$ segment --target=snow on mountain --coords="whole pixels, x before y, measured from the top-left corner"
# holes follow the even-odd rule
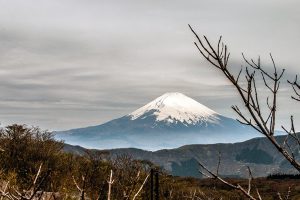
[[[218,123],[219,118],[218,117],[219,114],[205,106],[190,98],[181,93],[167,93],[161,96],[144,106],[140,108],[128,115],[133,120],[137,119],[143,116],[149,112],[154,111],[152,115],[156,116],[156,121],[165,121],[169,123],[177,123],[178,121],[185,124],[196,124],[205,121],[205,122]]]
[[[181,93],[167,93],[133,112],[124,116],[99,125],[74,129],[66,131],[56,132],[56,138],[63,140],[67,143],[81,146],[89,148],[103,149],[124,148],[131,147],[149,150],[157,150],[167,148],[167,149],[174,148],[189,144],[198,144],[227,143],[238,142],[258,136],[258,134],[250,127],[242,125],[235,120],[219,114],[216,112]]]

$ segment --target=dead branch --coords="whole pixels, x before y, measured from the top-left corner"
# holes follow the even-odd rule
[[[112,185],[114,182],[113,178],[112,180],[113,173],[112,169],[110,172],[110,176],[108,181],[107,181],[109,186],[108,190],[108,194],[107,199],[110,200],[111,198],[111,189]]]
[[[211,64],[222,72],[235,88],[244,103],[247,113],[242,113],[238,106],[232,106],[233,109],[242,120],[238,120],[243,124],[250,126],[265,136],[272,144],[285,158],[294,168],[300,172],[300,164],[298,160],[297,161],[287,145],[284,146],[278,143],[274,135],[275,131],[277,115],[277,102],[280,83],[285,71],[284,69],[279,72],[272,55],[269,55],[273,65],[273,72],[271,73],[267,72],[261,64],[259,57],[257,61],[252,60],[254,59],[249,60],[242,54],[244,60],[247,65],[245,68],[245,80],[246,86],[244,86],[239,81],[242,69],[236,77],[229,68],[228,63],[230,54],[226,45],[221,44],[222,37],[220,37],[216,48],[213,47],[205,35],[202,40],[189,24],[190,29],[197,39],[194,43],[201,55]],[[265,116],[263,114],[260,103],[260,99],[257,88],[256,79],[259,73],[264,82],[264,86],[268,89],[270,94],[267,100],[267,108],[269,109],[269,113]],[[300,89],[296,76],[296,80],[291,83],[294,89]]]
[[[300,101],[300,83],[299,85],[297,78],[298,80],[297,74],[294,81],[288,81],[288,83],[292,86],[294,93],[295,96],[291,96],[291,98],[297,101]]]
[[[252,176],[251,172],[249,170],[249,182],[248,191],[240,185],[239,184],[235,185],[232,184],[225,180],[215,173],[211,171],[201,163],[199,161],[198,163],[202,169],[203,169],[213,177],[211,178],[213,178],[219,181],[233,189],[241,191],[246,197],[252,200],[257,200],[257,198],[256,198],[250,194],[251,187],[250,183],[251,184],[252,177],[250,177],[250,175]]]
[[[148,174],[145,179],[144,181],[137,192],[134,196],[132,200],[135,200],[136,198],[139,194],[143,188],[147,181],[150,175],[151,174]]]
[[[13,186],[9,186],[9,181],[7,182],[3,190],[1,189],[0,188],[0,193],[1,199],[6,198],[12,200],[31,200],[36,197],[36,196],[42,185],[50,174],[51,170],[48,170],[44,176],[43,176],[39,182],[37,182],[38,179],[41,173],[41,170],[42,164],[41,164],[33,182],[31,187],[27,190],[23,190],[21,193],[18,188],[16,188]]]

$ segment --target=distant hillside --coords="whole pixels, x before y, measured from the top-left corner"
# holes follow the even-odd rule
[[[200,177],[199,170],[198,161],[200,161],[210,169],[215,169],[218,161],[218,151],[222,153],[222,158],[220,170],[220,174],[227,177],[247,177],[248,173],[245,166],[251,167],[254,177],[264,177],[270,174],[282,172],[289,173],[297,173],[284,159],[270,143],[266,138],[256,138],[243,142],[230,144],[188,145],[174,149],[154,151],[147,151],[139,149],[131,148],[116,149],[108,150],[113,157],[118,155],[127,154],[132,156],[133,158],[143,160],[148,160],[162,167],[170,172],[171,174],[179,176],[187,176]],[[80,154],[84,154],[84,148],[77,146],[65,145],[65,151]],[[284,140],[284,136],[277,136],[277,140],[281,142]],[[296,156],[300,158],[299,152]]]

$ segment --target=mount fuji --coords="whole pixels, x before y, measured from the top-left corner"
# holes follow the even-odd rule
[[[224,143],[230,143],[243,141],[260,135],[251,128],[243,125],[231,118],[226,117],[216,112],[181,93],[166,93],[151,102],[131,113],[120,118],[108,122],[101,125],[56,132],[56,138],[72,145],[78,145],[89,148],[103,149],[126,148],[132,147],[147,150],[154,150],[174,148],[189,144],[201,144]]]

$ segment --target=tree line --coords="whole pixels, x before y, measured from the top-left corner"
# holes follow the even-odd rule
[[[23,125],[13,124],[1,129],[0,130],[0,198],[12,200],[47,199],[77,199],[84,200],[88,199],[99,200],[147,200],[160,199],[164,200],[201,199],[243,199],[243,193],[236,192],[229,187],[219,184],[215,180],[177,177],[171,175],[159,167],[148,161],[144,160],[134,160],[128,155],[122,155],[112,158],[106,151],[88,150],[82,156],[64,152],[64,143],[60,141],[56,141],[52,133],[35,127],[30,127]],[[262,187],[261,192],[266,196],[273,197],[275,191],[288,191],[288,188],[295,185],[295,180],[287,181],[283,182],[279,180],[277,184],[269,184],[275,187],[271,189],[264,186],[275,180],[253,180],[258,185]],[[247,185],[247,180],[231,180],[243,186]],[[151,179],[151,171],[155,170],[159,179]],[[297,196],[297,191],[292,191],[290,196]]]

